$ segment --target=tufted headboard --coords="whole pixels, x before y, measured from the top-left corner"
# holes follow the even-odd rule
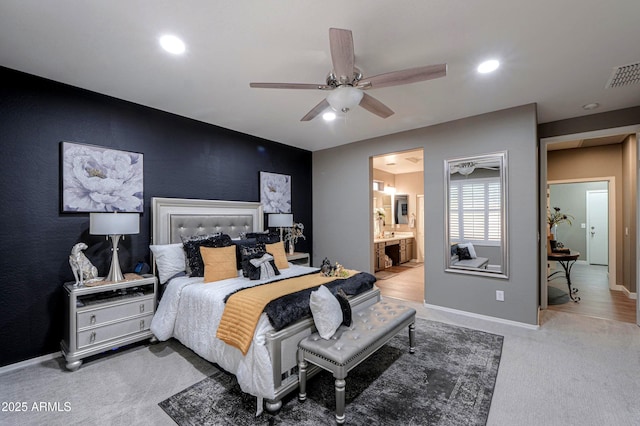
[[[263,209],[261,204],[256,202],[163,198],[154,197],[151,201],[152,205],[152,229],[151,244],[168,244],[181,242],[180,235],[197,235],[218,232],[229,234],[233,238],[240,237],[240,233],[253,232],[259,232],[263,230]]]

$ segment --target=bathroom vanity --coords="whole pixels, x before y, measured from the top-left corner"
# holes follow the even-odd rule
[[[415,239],[412,233],[404,233],[396,232],[395,234],[387,236],[383,238],[374,239],[374,270],[379,271],[386,268],[386,255],[390,258],[394,266],[410,261],[414,256]]]

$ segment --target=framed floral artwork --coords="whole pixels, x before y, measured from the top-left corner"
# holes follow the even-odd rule
[[[143,154],[78,143],[61,142],[61,211],[66,212],[143,212]]]
[[[265,213],[291,213],[291,176],[287,175],[265,172],[260,172],[260,199]]]

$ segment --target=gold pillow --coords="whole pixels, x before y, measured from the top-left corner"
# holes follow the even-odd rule
[[[276,266],[279,270],[288,268],[289,264],[285,252],[284,248],[284,244],[281,240],[280,242],[265,245],[265,250],[273,256]]]
[[[227,247],[214,248],[208,247],[200,247],[200,250],[204,265],[204,282],[212,282],[230,278],[234,278],[238,276],[238,273],[236,261],[236,249],[235,245]]]

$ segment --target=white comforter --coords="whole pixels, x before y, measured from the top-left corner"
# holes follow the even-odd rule
[[[168,283],[151,324],[151,331],[158,339],[163,341],[173,337],[207,360],[216,363],[227,371],[235,374],[241,389],[245,392],[258,397],[260,402],[263,398],[274,399],[274,386],[271,360],[265,342],[265,333],[273,329],[265,313],[261,315],[252,343],[245,357],[240,350],[227,344],[216,338],[216,331],[223,313],[225,296],[236,290],[275,280],[301,275],[319,269],[290,264],[289,268],[281,269],[281,274],[270,280],[253,281],[241,277],[204,284],[202,277],[196,278],[184,277],[174,278]]]

